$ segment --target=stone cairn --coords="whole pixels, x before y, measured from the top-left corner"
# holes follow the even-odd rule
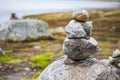
[[[10,20],[17,20],[18,18],[16,15],[16,13],[11,13]]]
[[[71,20],[67,26],[65,28],[66,34],[67,36],[63,44],[63,50],[66,55],[67,55],[67,59],[65,60],[65,64],[69,64],[73,63],[77,61],[85,60],[89,58],[90,54],[97,52],[99,49],[97,41],[93,38],[91,37],[92,27],[92,22],[88,22],[89,15],[87,11],[85,10],[77,10],[75,11],[74,11],[72,16],[73,20]]]
[[[95,53],[100,50],[99,49],[97,41],[95,39],[91,38],[92,26],[91,22],[88,22],[89,15],[87,11],[85,10],[78,10],[74,12],[73,13],[72,18],[74,19],[70,21],[70,22],[65,28],[67,36],[63,44],[63,48],[65,55],[59,58],[48,66],[48,67],[44,69],[44,70],[39,77],[39,79],[37,80],[120,80],[119,74],[120,70],[119,72],[116,68],[112,68],[109,64],[109,61],[107,60],[98,60],[94,58],[89,58],[89,56],[93,53]],[[120,57],[117,50],[117,55],[114,56],[114,59],[115,57],[118,61],[118,57],[119,59]],[[113,64],[116,60],[112,60],[112,64]],[[116,65],[119,66],[119,65],[120,64]],[[115,70],[112,70],[113,69]]]

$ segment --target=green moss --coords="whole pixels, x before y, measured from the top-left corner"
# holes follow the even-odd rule
[[[34,47],[34,44],[30,43],[29,45],[28,43],[28,47]]]
[[[0,80],[4,80],[3,79],[0,75]]]
[[[99,43],[98,41],[99,45],[102,50],[102,54],[108,56],[112,55],[112,49],[114,44],[112,42],[106,41],[99,41]]]
[[[100,41],[98,42],[101,47],[102,47],[105,51],[108,47],[110,50],[113,44],[112,42],[106,41]]]
[[[40,72],[36,72],[34,75],[29,78],[22,78],[18,80],[37,80],[38,76],[39,78]]]
[[[0,41],[0,43],[1,45],[6,43],[6,41]]]
[[[25,62],[28,60],[26,59],[10,59],[12,60],[8,61],[8,63],[12,63],[12,64]]]
[[[19,59],[14,56],[16,55],[11,54],[14,52],[11,50],[6,50],[5,53],[5,55],[0,55],[0,62],[3,63],[12,63],[13,64],[17,63],[26,62],[28,60],[26,59]]]
[[[13,70],[17,71],[21,71],[25,70],[21,67],[18,67]]]
[[[37,72],[30,78],[34,78],[37,79],[39,77],[40,73],[41,72]]]
[[[112,60],[110,62],[111,64],[117,66],[118,64],[119,62],[120,64],[120,58],[112,58]]]
[[[27,60],[23,59],[22,60],[18,59],[14,59],[10,56],[4,55],[6,56],[0,56],[0,62],[3,63],[12,63],[12,64],[25,62]]]
[[[0,62],[2,63],[6,63],[11,60],[12,60],[12,59],[11,55],[13,51],[11,50],[6,50],[5,53],[5,55],[0,55]]]
[[[4,55],[2,56],[0,56],[0,62],[2,63],[6,63],[12,59],[10,56]]]
[[[13,53],[13,51],[11,50],[6,50],[5,53],[7,55],[9,55]]]
[[[53,54],[55,53],[49,52],[48,53],[40,54],[32,57],[31,59],[32,63],[32,67],[37,67],[44,68],[49,64],[49,60],[51,60],[51,57],[55,55]]]

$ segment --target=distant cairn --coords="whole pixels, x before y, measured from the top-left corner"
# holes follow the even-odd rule
[[[19,19],[16,15],[16,13],[11,13],[10,20],[15,20]]]

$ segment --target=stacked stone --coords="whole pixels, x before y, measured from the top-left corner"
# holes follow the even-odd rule
[[[85,60],[89,58],[90,54],[97,52],[99,50],[97,41],[93,38],[91,37],[92,27],[92,22],[88,22],[89,15],[87,11],[85,10],[78,10],[74,11],[72,16],[73,20],[71,20],[67,26],[65,28],[66,34],[67,36],[63,44],[63,50],[66,55],[67,55],[67,59],[66,59],[65,63],[74,63],[76,61]]]
[[[111,66],[109,65],[109,61],[105,60],[98,60],[94,58],[89,58],[90,54],[94,53],[99,50],[97,41],[95,39],[91,38],[92,25],[91,23],[87,21],[89,17],[88,12],[84,10],[81,11],[79,10],[74,12],[72,18],[74,19],[70,21],[70,22],[65,28],[67,36],[63,44],[63,48],[65,55],[61,57],[48,66],[40,75],[39,79],[37,80],[120,80],[120,76],[119,78],[120,73],[119,73],[118,69],[112,70]],[[113,57],[117,59],[117,61],[119,57],[120,59],[120,56],[118,52]],[[114,63],[116,60],[113,61],[112,63]],[[70,64],[71,65],[66,65],[66,64]],[[76,64],[71,64],[74,63]]]

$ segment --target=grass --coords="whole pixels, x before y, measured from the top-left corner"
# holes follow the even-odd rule
[[[13,63],[11,64],[19,63],[27,61],[28,60],[24,59],[14,58],[17,57],[13,55],[13,51],[11,50],[6,50],[5,53],[5,55],[0,55],[0,62],[5,64],[6,63]]]
[[[39,77],[40,76],[40,72],[36,72],[32,77],[32,78],[36,78],[35,79]]]
[[[8,61],[8,63],[12,63],[12,64],[25,62],[28,60],[26,59],[10,59],[12,60]]]
[[[15,71],[23,71],[25,69],[21,67],[17,67],[16,66]]]
[[[10,55],[14,52],[11,50],[6,50],[5,53],[6,55]]]
[[[0,75],[0,80],[4,80],[3,79]]]
[[[40,74],[40,72],[37,72],[29,78],[22,78],[18,80],[37,80]]]
[[[0,55],[0,62],[2,63],[6,63],[11,60],[12,60],[12,59],[11,55],[13,51],[11,50],[6,50],[5,53],[5,55]]]
[[[30,43],[29,45],[28,43],[28,47],[32,48],[33,46],[34,48],[34,44]]]
[[[119,16],[120,14],[120,10],[118,9],[114,9],[116,10],[95,10],[89,11],[90,16],[89,21],[93,21],[93,29],[94,27],[93,31],[92,36],[99,41],[103,42],[104,43],[108,41],[111,42],[117,42],[114,44],[111,45],[115,45],[119,42],[120,38],[120,35],[117,34],[120,32],[119,24],[120,26],[120,20]],[[63,27],[64,27],[68,24],[71,19],[72,21],[71,15],[73,14],[70,12],[63,12],[61,13],[54,13],[42,14],[32,15],[24,16],[25,20],[27,18],[32,19],[36,19],[46,21],[49,25],[50,29],[54,29],[54,28],[62,26]],[[63,41],[65,37],[65,35],[62,35],[63,33],[58,34],[54,33],[53,34],[55,39],[59,41]],[[116,48],[120,48],[118,47],[120,46],[116,47]]]
[[[12,59],[10,56],[5,56],[7,55],[3,56],[0,56],[0,62],[2,63],[6,63]]]
[[[36,56],[31,57],[32,65],[32,67],[36,67],[45,68],[49,63],[49,59],[50,61],[53,55],[54,57],[54,53],[50,52],[47,52],[47,53],[35,55]]]

